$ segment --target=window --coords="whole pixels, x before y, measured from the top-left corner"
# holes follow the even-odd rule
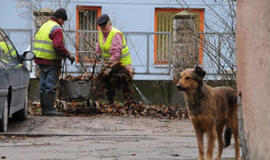
[[[173,38],[175,38],[175,34],[173,34],[173,23],[174,15],[179,12],[184,11],[184,9],[170,8],[156,8],[155,11],[155,32],[170,32],[171,34],[170,40],[168,35],[166,34],[159,34],[155,35],[155,41],[154,56],[155,64],[167,64],[170,57],[168,57],[169,47],[169,41],[173,42]],[[204,17],[204,10],[202,9],[188,9],[189,12],[193,13],[198,17],[194,20],[196,20],[198,25],[198,29],[195,29],[202,33],[203,31]],[[199,63],[202,64],[202,57],[203,49],[201,44],[197,47],[199,47]],[[181,21],[184,22],[186,21]],[[202,38],[204,37],[199,37]]]
[[[17,52],[11,41],[9,39],[4,32],[0,31],[0,59],[5,62],[11,61],[10,60],[13,58],[17,58]]]
[[[77,6],[76,9],[76,29],[81,31],[76,32],[76,60],[78,63],[79,59],[83,62],[92,62],[90,61],[94,59],[95,48],[97,40],[97,29],[98,31],[97,24],[97,18],[100,16],[101,12],[101,7],[83,6]]]

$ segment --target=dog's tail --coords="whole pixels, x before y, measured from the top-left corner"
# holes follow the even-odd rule
[[[227,123],[224,134],[224,143],[225,147],[228,147],[230,145],[231,141],[232,131],[230,127],[229,127]]]

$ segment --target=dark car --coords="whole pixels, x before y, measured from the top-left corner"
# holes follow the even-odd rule
[[[23,62],[27,60],[33,60],[35,56],[33,52],[29,51],[25,52],[20,55],[17,51],[15,47],[5,32],[0,27],[0,132],[6,132],[8,125],[8,119],[11,117],[18,120],[23,120],[27,119],[27,112],[29,80],[29,72]]]

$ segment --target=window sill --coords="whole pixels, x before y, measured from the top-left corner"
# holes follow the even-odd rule
[[[167,68],[171,65],[167,64],[155,64],[154,67],[157,68]]]

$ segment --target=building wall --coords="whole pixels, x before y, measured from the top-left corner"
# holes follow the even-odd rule
[[[185,108],[185,102],[183,93],[178,90],[175,85],[176,84],[171,81],[162,81],[136,80],[138,81],[134,81],[134,83],[138,89],[137,91],[135,88],[136,87],[132,87],[134,91],[134,98],[137,102],[141,101],[145,103],[149,102],[150,104],[159,105],[167,105],[181,107]],[[32,79],[30,80],[29,95],[29,100],[32,101],[39,101],[39,79]],[[123,98],[123,94],[121,90],[116,90],[116,101],[123,102],[125,102],[125,99]],[[77,86],[80,88],[87,86],[85,85],[90,85],[90,82],[81,83],[81,82],[75,83],[77,82],[67,82],[69,83]],[[75,97],[70,93],[65,93],[63,97],[60,97],[68,101],[70,100],[70,97]],[[84,96],[88,95],[89,91],[81,91],[83,92],[77,94],[75,95],[80,95]],[[62,88],[62,92],[69,90],[67,86],[63,85]],[[89,86],[85,87],[89,89]],[[84,98],[86,97],[82,97],[82,99]]]
[[[29,19],[23,19],[24,15],[21,15],[22,17],[19,16],[19,12],[20,13],[24,11],[24,9],[17,8],[17,0],[1,0],[0,3],[0,19],[1,19],[0,23],[0,27],[3,28],[10,28],[8,29],[14,28],[18,29],[19,28],[25,29],[28,28],[32,28],[32,21]]]
[[[237,51],[237,76],[238,92],[242,94],[242,105],[243,111],[244,127],[247,137],[247,144],[249,151],[249,160],[270,160],[270,155],[269,149],[270,147],[270,115],[269,117],[270,109],[269,105],[270,103],[270,79],[269,81],[270,73],[270,45],[269,41],[270,35],[270,6],[268,0],[255,1],[251,0],[244,1],[237,1],[238,12],[237,13],[237,28],[236,37]]]
[[[192,0],[185,1],[186,5],[180,4],[181,0],[177,1],[157,0],[128,0],[124,1],[120,0],[101,0],[97,1],[91,0],[80,0],[72,1],[66,5],[66,1],[61,1],[59,6],[59,0],[40,1],[32,0],[31,2],[41,8],[49,8],[54,10],[60,7],[66,7],[68,13],[69,19],[64,26],[65,30],[76,30],[76,5],[87,6],[97,6],[101,7],[102,13],[108,13],[114,26],[124,32],[154,32],[155,8],[190,8],[205,9],[205,23],[211,22],[212,31],[218,31],[223,32],[218,26],[223,24],[214,24],[216,15],[212,12],[209,6],[214,8],[219,13],[225,16],[225,14],[222,14],[227,5],[223,0],[208,0],[204,1]],[[0,27],[7,29],[34,29],[33,10],[28,8],[24,5],[19,5],[17,0],[0,0]],[[134,41],[136,49],[131,49],[131,54],[133,61],[133,67],[138,71],[145,68],[146,62],[146,53],[147,53],[145,36],[137,37]],[[150,52],[150,68],[152,72],[167,73],[168,71],[165,66],[154,65],[154,58],[153,37],[151,37]],[[172,80],[172,75],[156,74],[154,75],[135,75],[134,79],[143,80]],[[211,60],[205,56],[203,58],[203,64],[207,71]],[[14,44],[21,52],[26,49],[28,44],[22,44],[18,42],[19,45]],[[16,36],[11,36],[11,39],[15,41],[21,40],[24,36],[20,35],[20,37]],[[71,70],[77,69],[73,66],[69,66],[70,71]],[[70,51],[75,53],[75,48]],[[127,45],[131,45],[130,40]],[[205,29],[206,32],[210,30]],[[206,5],[206,3],[210,5]]]

